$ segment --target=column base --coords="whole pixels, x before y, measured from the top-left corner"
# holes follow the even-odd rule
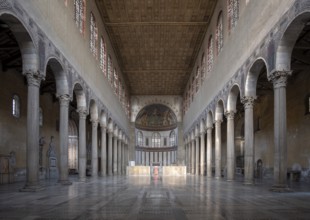
[[[27,185],[27,183],[24,187],[24,188],[18,190],[21,192],[38,192],[44,190],[46,190],[44,189],[46,188],[41,185]]]
[[[77,181],[82,182],[86,182],[86,177],[79,177],[79,180]]]
[[[222,178],[218,176],[217,176],[214,178],[218,180]]]
[[[58,183],[62,185],[73,185],[71,184],[73,183],[68,180],[59,180]]]
[[[105,173],[101,173],[100,176],[103,177],[107,176],[107,174]]]
[[[228,179],[225,181],[230,182],[234,182],[236,180],[232,179]]]
[[[247,185],[250,186],[255,185],[254,181],[252,180],[245,180],[243,183],[243,185]]]
[[[292,192],[294,191],[290,189],[287,185],[283,185],[279,184],[280,185],[273,185],[270,190],[270,191],[275,192],[283,193],[288,192]]]

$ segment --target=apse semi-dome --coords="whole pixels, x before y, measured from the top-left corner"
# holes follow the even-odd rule
[[[160,104],[153,104],[145,107],[139,112],[136,118],[136,120],[135,125],[137,129],[151,131],[165,131],[175,129],[177,126],[177,120],[176,116],[172,110],[168,107],[164,105]]]

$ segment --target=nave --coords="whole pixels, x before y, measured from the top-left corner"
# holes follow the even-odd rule
[[[242,181],[228,182],[224,180],[216,180],[205,177],[189,175],[185,177],[135,177],[115,176],[91,178],[87,178],[86,182],[79,182],[77,178],[69,177],[73,184],[65,187],[52,181],[45,181],[46,190],[34,193],[21,193],[17,190],[22,187],[22,183],[17,183],[0,186],[0,219],[100,219],[159,220],[179,220],[216,219],[220,220],[229,219],[270,219],[274,220],[291,219],[310,219],[310,211],[309,207],[310,201],[310,186],[306,183],[295,183],[291,187],[295,191],[290,193],[277,193],[269,191],[270,181],[257,182],[255,186],[244,186]]]

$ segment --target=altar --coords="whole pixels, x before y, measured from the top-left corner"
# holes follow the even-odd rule
[[[186,176],[186,166],[159,166],[154,165],[150,166],[127,166],[126,172],[127,176],[163,176],[161,177],[170,176]]]

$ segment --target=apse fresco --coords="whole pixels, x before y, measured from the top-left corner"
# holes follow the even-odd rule
[[[176,128],[177,126],[177,122],[176,117],[172,110],[166,106],[164,105],[158,104],[155,104],[144,107],[137,116],[135,124],[137,129],[153,131],[158,131],[171,130]]]

